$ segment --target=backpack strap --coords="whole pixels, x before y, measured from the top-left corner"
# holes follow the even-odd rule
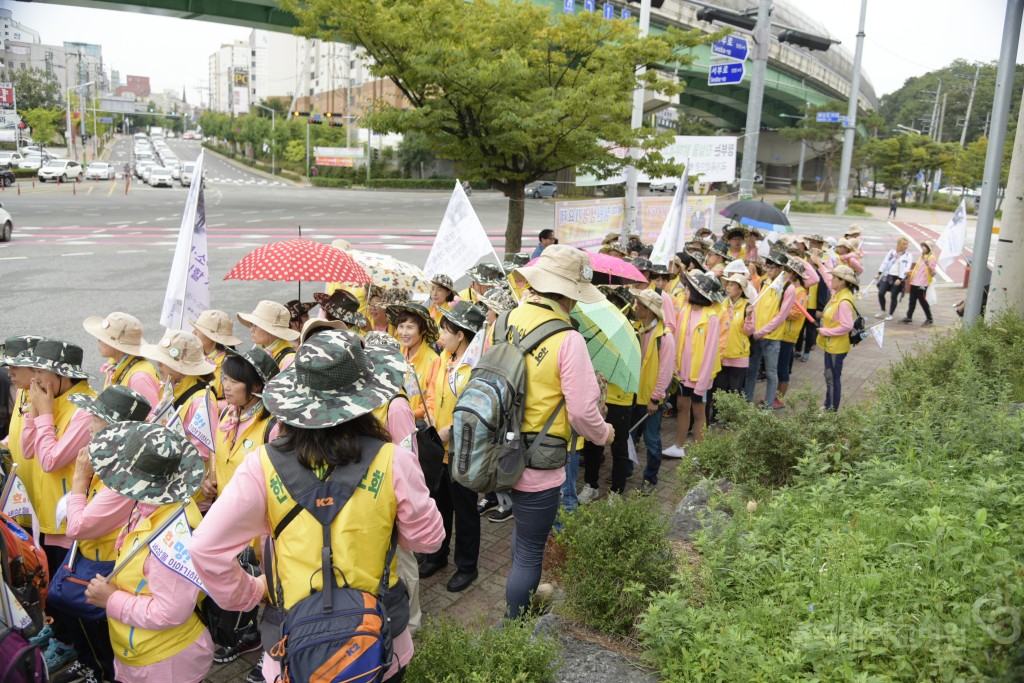
[[[565,397],[563,396],[539,433],[537,433],[525,455],[525,459],[528,467],[532,457],[539,449],[541,442],[548,432],[556,418],[565,404]]]
[[[203,380],[200,380],[185,391],[178,398],[174,399],[173,404],[176,409],[181,408],[192,396],[200,391],[208,388],[209,387],[208,383]]]
[[[279,365],[287,356],[295,353],[296,349],[291,347],[287,347],[282,349],[273,357],[275,361]]]

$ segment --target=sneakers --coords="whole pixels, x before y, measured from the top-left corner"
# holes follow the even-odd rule
[[[881,311],[875,315],[875,318],[878,319],[884,318],[886,316],[886,312],[885,311]]]
[[[578,495],[578,501],[580,505],[588,504],[594,501],[598,497],[599,493],[598,489],[592,487],[588,484],[585,484],[583,488]]]
[[[47,647],[43,655],[49,673],[53,673],[59,670],[77,658],[77,654],[73,647],[63,644],[55,638],[51,638]]]
[[[485,497],[478,502],[476,508],[478,514],[481,515],[485,514],[489,510],[498,507],[499,505],[496,499],[490,499]]]
[[[646,495],[652,495],[655,491],[656,485],[647,480],[644,480],[641,486],[640,490],[641,494]]]
[[[262,653],[254,667],[251,669],[246,678],[246,683],[265,683],[265,679],[262,673],[263,658],[264,656]]]
[[[551,603],[554,593],[554,586],[550,583],[540,583],[531,597],[531,607],[534,612],[538,614],[545,614],[550,611]]]
[[[255,629],[242,634],[239,639],[237,645],[220,647],[215,650],[213,661],[217,664],[225,664],[233,661],[241,655],[245,653],[254,651],[261,648],[261,640],[260,635]]]
[[[83,665],[80,661],[76,661],[70,668],[50,678],[50,683],[99,683],[99,680],[95,673],[90,667]]]
[[[784,402],[778,398],[776,398],[773,403],[772,408],[775,410],[779,410],[785,408]]]
[[[935,320],[929,319],[922,324],[922,327],[928,327],[933,325]]]
[[[666,458],[680,459],[686,457],[686,448],[677,445],[673,445],[663,450],[662,455]]]
[[[809,352],[805,352],[801,354],[800,354],[798,358],[799,362],[805,362],[805,363],[809,361]]]
[[[912,322],[912,319],[908,316],[906,317],[905,317],[898,322],[902,323],[907,324]]]
[[[513,512],[512,508],[504,508],[500,506],[487,517],[492,522],[503,522],[513,518]]]
[[[893,316],[891,315],[885,315],[884,320],[887,321],[891,321],[893,320]]]
[[[31,644],[45,651],[49,642],[53,635],[53,628],[48,624],[46,624],[37,635],[29,639]]]

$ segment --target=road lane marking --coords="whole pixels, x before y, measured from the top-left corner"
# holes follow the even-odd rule
[[[76,252],[72,253],[64,253],[60,255],[62,256],[80,256],[91,255],[94,253],[92,252]]]
[[[115,253],[121,254],[138,253],[145,253],[146,250],[143,250],[139,249],[137,250],[120,250]]]
[[[262,219],[249,219],[251,220],[247,220],[246,223],[257,223],[262,221]]]
[[[25,256],[14,256],[12,257],[0,257],[0,261],[15,260],[24,260],[28,258]]]

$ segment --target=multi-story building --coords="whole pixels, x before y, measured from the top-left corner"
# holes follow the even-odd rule
[[[92,50],[87,51],[75,43],[71,47],[10,40],[5,40],[3,56],[5,67],[11,70],[37,68],[55,76],[64,88],[90,82],[96,83],[102,93],[108,91],[108,77],[103,64],[102,55],[96,56],[96,52]]]
[[[150,81],[148,76],[126,75],[126,84],[115,89],[116,96],[123,96],[130,93],[137,99],[143,99],[149,97],[151,93]]]
[[[0,26],[2,30],[3,46],[6,50],[6,44],[8,40],[12,41],[30,43],[41,43],[40,36],[38,32],[14,20],[12,16],[12,11],[7,9],[0,9]]]
[[[252,68],[252,51],[249,42],[240,40],[232,43],[223,44],[209,58],[209,110],[238,114],[248,113],[249,108]]]

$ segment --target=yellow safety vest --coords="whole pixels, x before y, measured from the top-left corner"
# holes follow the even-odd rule
[[[682,317],[679,332],[681,339],[678,344],[677,357],[677,376],[686,381],[694,382],[698,380],[706,349],[708,324],[711,318],[717,316],[718,312],[715,306],[699,307],[700,317],[691,339],[691,358],[689,371],[687,375],[683,375],[682,358],[691,312],[695,310],[693,306],[689,306]],[[721,359],[718,350],[718,339],[714,339],[712,345],[715,356],[715,364],[712,377],[721,370]]]
[[[224,351],[216,350],[211,354],[206,356],[207,360],[215,365],[214,376],[213,381],[210,382],[210,386],[214,393],[217,400],[223,399],[223,364],[228,354]]]
[[[79,540],[78,545],[79,551],[83,557],[98,561],[113,561],[117,554],[114,547],[117,538],[120,532],[120,527],[96,539]],[[98,477],[94,475],[87,494],[87,503],[92,501],[95,496],[106,487]]]
[[[832,328],[838,325],[835,317],[841,302],[845,301],[849,303],[852,317],[856,317],[853,293],[847,286],[833,295],[823,310],[821,323],[823,328]],[[815,344],[828,353],[835,354],[848,353],[851,347],[848,334],[836,336],[826,336],[819,333]]]
[[[451,302],[446,302],[439,307],[432,304],[429,309],[429,313],[434,321],[439,324],[441,320],[442,316],[441,310],[449,311],[451,307]]]
[[[338,568],[352,587],[373,593],[378,589],[397,514],[397,502],[393,485],[394,444],[386,443],[371,461],[366,475],[332,523],[331,532],[334,567]],[[324,586],[321,568],[322,526],[307,510],[301,510],[274,541],[274,558],[275,584],[280,583],[286,609]],[[296,505],[273,466],[264,446],[260,451],[260,460],[267,492],[269,526],[273,530]],[[394,586],[398,581],[397,558],[393,558],[388,585]],[[277,604],[277,595],[270,595],[271,602]]]
[[[112,374],[104,380],[104,389],[112,385],[119,385],[128,387],[130,378],[136,373],[143,372],[151,376],[159,386],[161,380],[160,375],[151,361],[137,356],[130,355],[126,355],[117,363]]]
[[[819,285],[817,282],[808,289],[808,293],[807,302],[805,307],[809,312],[817,310],[817,296]]]
[[[659,320],[650,335],[647,348],[642,358],[639,391],[637,395],[637,405],[645,406],[651,401],[651,397],[655,389],[660,368],[660,344],[667,331],[663,322]]]
[[[430,374],[431,369],[439,355],[422,340],[416,353],[412,358],[406,357],[408,368],[403,387],[406,394],[409,398],[410,406],[417,417],[422,417],[424,405],[420,392],[426,393],[428,385],[433,379]],[[407,348],[403,348],[403,354],[407,354]],[[418,410],[422,410],[420,415],[416,415]],[[431,420],[435,419],[431,412]]]
[[[277,338],[268,346],[264,348],[273,358],[278,364],[280,367],[286,359],[295,354],[295,348],[291,343],[281,338]]]
[[[176,411],[181,421],[182,426],[186,431],[186,436],[195,446],[196,439],[187,432],[188,423],[186,417],[193,403],[197,401],[205,401],[207,396],[213,392],[210,388],[204,388],[193,393]],[[181,381],[174,385],[173,395],[176,400],[194,385],[203,380],[197,376],[185,376]],[[218,430],[215,408],[213,408],[209,416],[211,423],[211,429],[213,433],[215,447]],[[200,488],[192,497],[196,503],[208,500]],[[206,474],[210,474],[211,462],[205,461]],[[214,406],[217,404],[214,396]]]
[[[722,358],[745,358],[750,356],[750,343],[749,336],[743,332],[745,317],[745,312],[747,301],[741,296],[735,303],[727,302],[726,314],[722,317],[725,324],[725,333],[720,335],[726,339],[724,349],[722,353]]]
[[[558,368],[558,357],[561,346],[569,330],[549,336],[531,354],[526,363],[526,395],[524,419],[522,429],[523,434],[536,434],[540,432],[564,396]],[[511,341],[511,328],[517,328],[521,339],[548,320],[560,320],[569,324],[569,317],[556,302],[541,304],[530,301],[511,311],[508,318],[509,336]],[[563,405],[548,431],[549,435],[568,440],[571,430],[566,409]]]
[[[767,279],[763,282],[762,293],[755,305],[755,331],[764,327],[778,314],[781,309],[783,295],[790,283],[785,283],[781,293],[771,287],[771,281]],[[782,340],[785,324],[781,324],[762,339],[768,340]]]
[[[251,420],[247,426],[234,435],[230,432],[226,432],[218,427],[215,433],[215,468],[218,491],[222,493],[237,469],[245,459],[247,455],[266,443],[269,427],[273,418],[268,414],[258,419]]]
[[[451,355],[445,350],[437,361],[438,369],[434,376],[433,401],[431,412],[434,419],[436,428],[440,430],[453,424],[453,412],[458,398],[452,391],[449,381],[449,371],[457,372],[456,387],[460,393],[468,381],[472,369],[467,365],[461,365],[457,370],[449,370],[448,366],[451,361]],[[446,445],[446,453],[444,457],[444,462],[448,462],[448,445]]]
[[[926,268],[927,274],[927,281],[928,285],[932,284],[933,278],[933,272],[927,269],[926,262],[934,258],[930,256],[926,257],[922,255],[917,261],[909,276],[907,278],[908,283],[914,279],[920,268]]]
[[[179,653],[200,638],[206,628],[193,610],[183,624],[155,630],[132,626],[120,622],[112,615],[107,615],[111,642],[115,656],[125,664],[137,667],[151,665],[165,660]],[[137,546],[146,542],[152,532],[178,510],[181,504],[175,503],[162,506],[149,516],[140,520],[133,531],[128,532],[117,555],[116,562],[121,562]],[[136,595],[151,596],[150,584],[144,573],[144,565],[150,554],[148,545],[134,556],[112,581],[118,589]],[[201,515],[196,505],[191,501],[185,509],[190,528],[195,529],[201,521]]]
[[[785,320],[781,326],[783,330],[781,341],[789,343],[795,343],[798,339],[806,319],[801,312],[798,319],[793,319],[792,315]],[[793,308],[796,309],[796,303],[805,303],[807,299],[807,295],[806,291],[802,286],[794,285],[796,287],[795,302]],[[791,311],[793,313],[799,311]]]
[[[43,472],[37,461],[37,476],[35,487],[31,492],[33,505],[39,520],[40,531],[49,534],[65,533],[66,521],[57,526],[55,510],[57,503],[70,489],[77,461],[73,458],[67,465],[50,472]],[[72,394],[96,395],[85,379],[77,382],[65,393],[54,399],[53,412],[55,438],[59,441],[66,431],[77,409],[68,398]]]

